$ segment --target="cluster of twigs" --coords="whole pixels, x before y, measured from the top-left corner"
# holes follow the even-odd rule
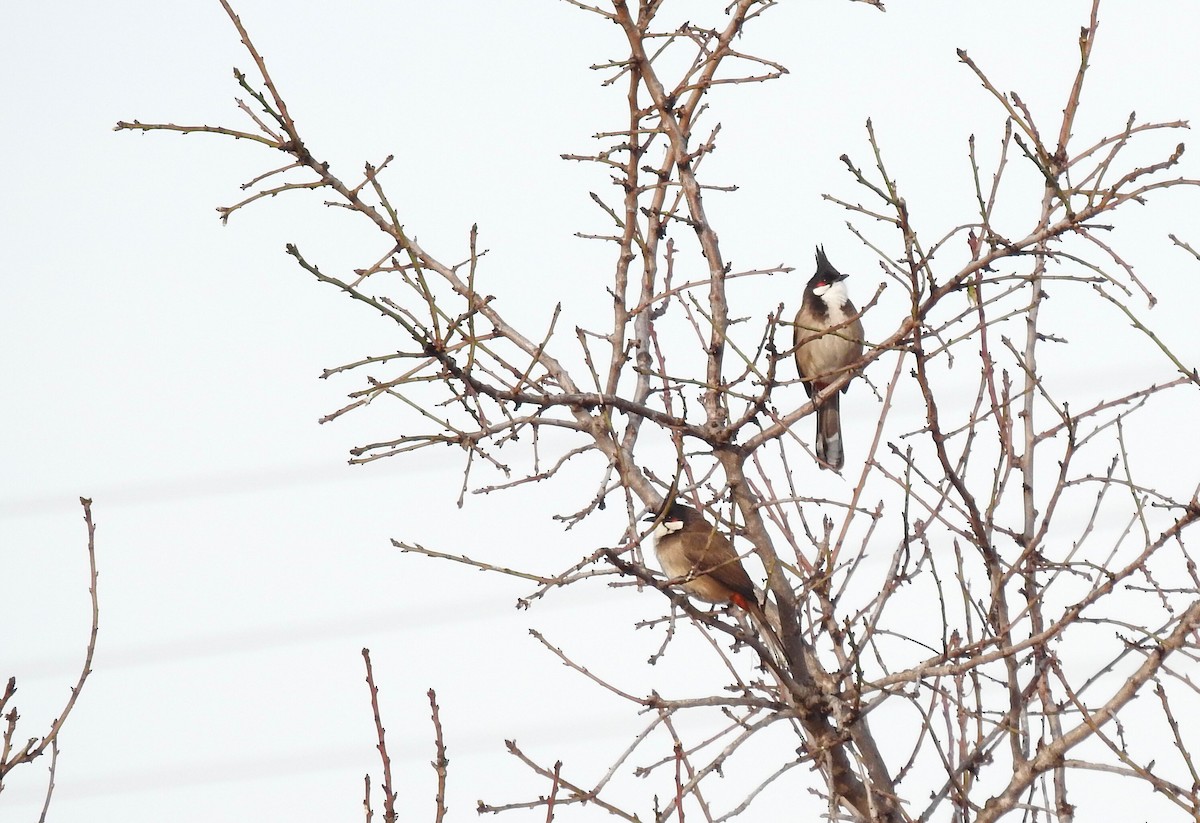
[[[381,791],[383,795],[383,820],[387,823],[395,823],[400,817],[395,805],[399,794],[394,788],[391,758],[387,748],[385,730],[383,723],[369,650],[364,647],[362,651],[366,672],[366,681],[370,694],[370,700],[378,742],[376,748],[380,758],[382,773]],[[446,751],[436,694],[432,688],[427,693],[431,709],[432,722],[434,727],[436,756],[432,764],[437,777],[437,788],[435,796],[434,823],[442,823],[447,812],[445,789],[449,762]],[[364,777],[364,806],[366,823],[371,823],[375,814],[371,804],[371,780],[369,774]]]
[[[91,627],[81,672],[64,706],[44,735],[28,738],[23,744],[17,737],[17,727],[20,715],[13,699],[17,691],[17,678],[10,676],[0,697],[0,721],[4,723],[0,738],[0,794],[4,789],[5,778],[16,768],[30,764],[49,750],[50,756],[46,790],[38,823],[45,822],[55,787],[55,777],[59,752],[58,741],[61,731],[74,708],[91,671],[99,627],[99,604],[97,590],[98,575],[95,550],[95,525],[92,518],[90,498],[80,498],[87,534],[87,548],[90,575],[89,592],[91,600]]]
[[[869,345],[859,364],[810,400],[795,391],[783,304],[769,316],[734,325],[729,281],[791,271],[782,264],[735,272],[726,263],[705,199],[729,187],[701,182],[700,169],[720,135],[705,102],[712,88],[777,79],[784,66],[735,48],[772,1],[734,0],[719,26],[664,21],[663,0],[575,5],[621,30],[627,56],[595,67],[627,90],[628,121],[597,135],[605,148],[564,158],[605,168],[617,194],[592,196],[614,231],[582,235],[613,247],[613,280],[595,287],[612,299],[611,326],[564,336],[558,309],[541,330],[519,331],[480,285],[484,267],[473,229],[461,260],[446,263],[407,234],[382,182],[391,157],[345,182],[311,151],[240,19],[223,0],[261,79],[234,72],[255,130],[122,121],[117,129],[214,133],[253,141],[288,156],[287,163],[247,182],[248,198],[219,210],[222,220],[268,196],[312,188],[374,225],[383,238],[361,270],[330,274],[290,244],[287,251],[303,269],[395,323],[404,348],[327,370],[368,372],[365,385],[326,421],[385,397],[405,405],[416,423],[408,434],[355,449],[356,463],[447,444],[465,453],[464,494],[479,463],[505,476],[487,492],[550,478],[580,454],[600,454],[605,461],[590,502],[562,519],[574,524],[619,495],[631,524],[620,540],[550,578],[400,542],[401,548],[534,580],[539,594],[595,575],[627,576],[667,594],[703,633],[724,632],[764,664],[757,675],[715,640],[710,649],[728,663],[731,691],[692,701],[634,695],[606,682],[544,639],[548,650],[653,718],[598,783],[575,780],[561,761],[545,766],[510,743],[510,750],[551,788],[532,800],[481,806],[481,811],[591,804],[627,820],[644,819],[645,809],[608,799],[615,776],[665,740],[671,751],[635,773],[670,772],[671,801],[653,810],[655,820],[683,817],[685,805],[710,821],[738,815],[767,787],[808,768],[794,793],[819,795],[831,818],[880,821],[925,820],[949,808],[956,820],[992,821],[1017,808],[1072,819],[1075,775],[1093,769],[1141,782],[1188,814],[1200,815],[1189,744],[1174,707],[1193,682],[1166,661],[1194,651],[1200,613],[1195,566],[1182,535],[1200,516],[1194,489],[1177,498],[1130,457],[1124,421],[1170,394],[1200,385],[1200,377],[1130,308],[1134,300],[1155,301],[1150,287],[1101,235],[1130,205],[1199,181],[1176,175],[1182,143],[1146,166],[1126,163],[1128,146],[1187,124],[1128,122],[1080,149],[1072,137],[1099,24],[1097,0],[1080,35],[1077,76],[1052,132],[1016,93],[1002,93],[964,51],[958,55],[1004,112],[1006,123],[989,179],[973,138],[968,148],[978,209],[930,243],[921,235],[869,121],[870,164],[845,163],[865,201],[828,197],[874,228],[856,232],[902,299],[890,302],[883,286],[864,303]],[[766,574],[765,597],[781,648],[778,657],[746,625],[697,609],[642,563],[640,515],[677,489],[747,543]],[[1077,388],[1052,382],[1044,365],[1067,340],[1042,311],[1048,284],[1129,324],[1128,345],[1147,345],[1175,375],[1079,405]],[[856,395],[856,417],[875,422],[845,491],[805,490],[811,451],[796,424],[865,369],[878,389],[876,403]],[[700,788],[763,729],[785,725],[796,740],[796,757],[758,768],[761,780],[725,811],[715,811]],[[1176,736],[1178,761],[1151,769],[1137,734],[1110,732],[1131,701],[1153,688],[1163,709],[1156,722]],[[728,720],[723,732],[694,743],[678,725],[689,713],[713,711]],[[395,819],[395,800],[368,656],[368,673],[384,765],[385,820]],[[545,459],[539,434],[548,427],[574,438]],[[677,455],[669,473],[645,469],[666,443]],[[1037,172],[1033,190],[1010,182],[1015,165]],[[703,276],[681,282],[675,274],[684,255]],[[503,450],[531,457],[529,469],[514,471]],[[903,412],[916,409],[923,423],[904,431]],[[1067,757],[1087,743],[1088,759]]]

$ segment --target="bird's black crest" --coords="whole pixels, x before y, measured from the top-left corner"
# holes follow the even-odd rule
[[[840,275],[840,272],[831,264],[826,255],[822,246],[817,246],[815,254],[818,274],[825,274]]]

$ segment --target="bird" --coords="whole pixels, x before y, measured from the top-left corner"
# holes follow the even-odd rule
[[[855,308],[849,299],[844,282],[847,276],[839,272],[829,261],[822,246],[816,248],[816,271],[805,288],[801,306],[794,319],[794,347],[797,369],[810,399],[840,377],[846,368],[862,356],[864,332]],[[820,402],[816,409],[816,455],[822,466],[839,470],[845,465],[840,420],[840,393],[835,393]]]
[[[664,573],[688,593],[704,601],[715,604],[733,603],[765,623],[755,588],[740,559],[729,540],[710,524],[698,509],[670,500],[663,508],[647,517],[656,523],[653,531],[655,552]]]

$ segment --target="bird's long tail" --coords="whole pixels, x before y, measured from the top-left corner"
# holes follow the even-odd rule
[[[772,655],[775,667],[787,666],[787,656],[782,642],[775,628],[775,624],[770,620],[758,602],[744,598],[740,595],[735,595],[731,601],[748,614],[756,625],[759,635],[765,642],[768,650]]]
[[[815,444],[817,457],[825,465],[834,470],[841,470],[844,464],[840,419],[840,393],[835,393],[824,401],[816,410],[816,435]]]

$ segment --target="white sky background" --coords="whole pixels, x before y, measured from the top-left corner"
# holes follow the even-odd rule
[[[222,227],[213,208],[240,200],[239,184],[282,163],[264,147],[199,135],[113,133],[117,119],[246,127],[230,68],[253,69],[218,3],[115,0],[107,3],[26,3],[6,11],[2,43],[5,189],[0,215],[0,354],[4,375],[0,463],[0,676],[17,675],[24,737],[43,734],[75,679],[87,633],[86,559],[78,496],[95,498],[102,624],[94,672],[64,733],[51,820],[361,820],[362,773],[379,774],[360,648],[372,649],[405,817],[422,821],[432,810],[432,737],[424,690],[437,689],[451,761],[449,798],[455,820],[474,818],[474,800],[517,801],[548,790],[503,750],[508,737],[543,762],[587,763],[593,780],[644,720],[555,661],[525,631],[532,627],[634,693],[687,685],[679,666],[641,666],[657,641],[631,623],[662,612],[662,600],[592,585],[517,612],[512,605],[529,587],[393,550],[391,537],[549,573],[619,538],[624,516],[615,509],[566,534],[549,517],[580,508],[594,492],[591,476],[455,504],[463,457],[448,450],[350,468],[344,462],[351,446],[398,435],[386,405],[318,427],[358,381],[317,381],[321,369],[397,348],[392,326],[301,271],[282,251],[290,240],[328,271],[372,263],[377,239],[306,192],[255,204]],[[564,301],[564,328],[594,324],[612,266],[602,247],[571,236],[606,226],[586,192],[610,193],[599,169],[560,161],[559,153],[592,151],[591,134],[621,126],[625,86],[603,89],[588,65],[623,56],[618,29],[561,2],[280,3],[244,0],[236,5],[313,150],[349,180],[366,161],[397,154],[387,183],[410,231],[444,260],[464,258],[469,225],[480,224],[484,286],[526,328],[543,329],[555,302]],[[736,268],[795,264],[801,273],[763,281],[749,301],[795,303],[820,241],[859,297],[872,292],[878,267],[821,193],[861,200],[838,155],[870,165],[863,122],[870,117],[927,242],[973,217],[966,136],[993,157],[1003,124],[1000,110],[954,53],[964,47],[1001,89],[1017,89],[1045,130],[1056,132],[1089,3],[893,1],[885,15],[866,6],[825,0],[783,4],[750,28],[740,47],[782,62],[792,73],[769,85],[720,90],[711,101],[724,128],[705,181],[742,187],[708,200],[725,253]],[[1131,109],[1144,119],[1200,118],[1194,51],[1200,15],[1191,4],[1147,2],[1106,6],[1076,134],[1086,143],[1120,128]],[[1138,307],[1186,360],[1197,362],[1197,264],[1164,240],[1167,231],[1200,245],[1195,193],[1162,197],[1120,239],[1140,272],[1170,286],[1155,310]],[[1169,367],[1138,350],[1091,359],[1075,350],[1070,366],[1090,384]],[[0,821],[37,819],[46,762],[17,771],[0,801]],[[1166,428],[1145,445],[1180,462],[1179,491],[1195,484],[1195,437],[1168,442]],[[787,789],[766,798],[755,820],[790,802]]]

